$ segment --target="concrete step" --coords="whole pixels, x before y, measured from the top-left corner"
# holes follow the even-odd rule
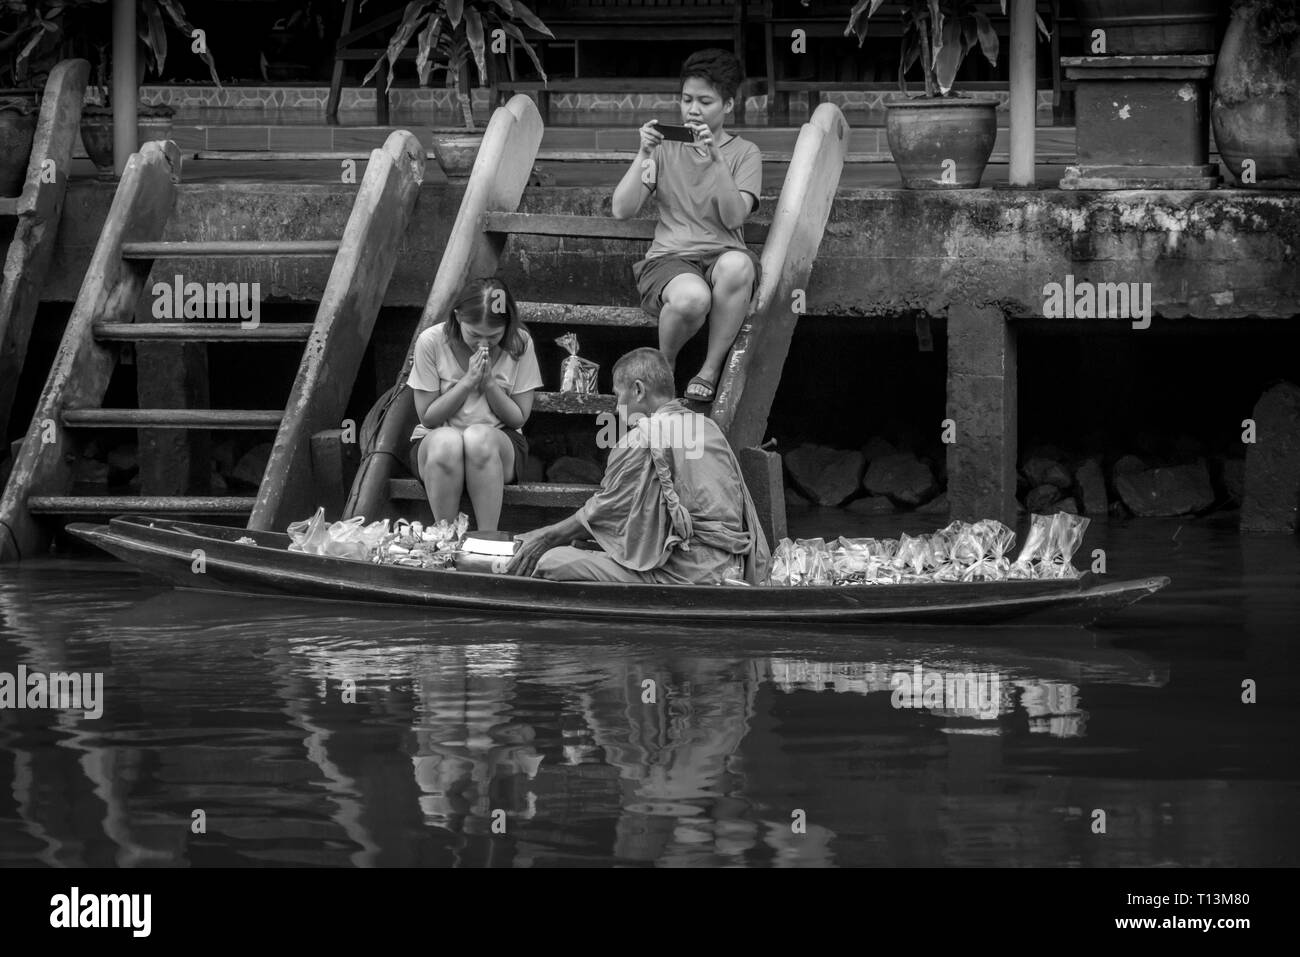
[[[394,129],[409,129],[432,154],[433,129],[422,123],[360,126],[300,125],[191,125],[177,121],[171,136],[184,153],[218,154],[207,158],[235,158],[229,154],[279,154],[288,158],[306,155],[322,158],[367,158],[371,150],[379,148]],[[639,145],[638,124],[631,117],[625,126],[550,126],[544,131],[539,157],[543,161],[561,161],[574,155],[607,154],[614,161],[627,162]],[[759,147],[768,162],[787,162],[798,138],[800,124],[777,127],[741,127],[731,130]],[[884,125],[862,125],[856,116],[847,117],[852,127],[849,162],[890,162],[890,155]],[[1075,156],[1075,128],[1041,126],[1037,127],[1037,153],[1041,161],[1072,162]],[[999,128],[993,159],[1005,159],[1009,149],[1009,128]],[[999,124],[1007,123],[1005,115],[999,115]],[[659,119],[677,119],[666,114]]]
[[[285,413],[279,410],[149,409],[98,408],[65,411],[62,416],[62,423],[69,428],[179,429],[195,429],[273,431],[278,429]]]
[[[578,508],[600,487],[596,485],[546,483],[522,483],[504,486],[503,504],[510,506],[520,506],[566,508]],[[426,501],[426,493],[422,484],[414,478],[391,479],[389,483],[390,497],[395,501]]]
[[[221,496],[217,497],[167,497],[122,495],[118,496],[34,496],[27,499],[28,510],[35,514],[98,516],[108,516],[125,514],[192,514],[244,516],[250,514],[256,502],[256,497]]]

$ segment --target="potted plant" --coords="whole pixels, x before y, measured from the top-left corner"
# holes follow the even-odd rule
[[[49,3],[7,3],[0,7],[0,145],[0,196],[9,197],[20,193],[25,176],[39,113],[39,97],[45,78],[56,59],[49,52],[52,45],[45,19]]]
[[[110,10],[99,0],[75,0],[70,6],[80,7],[74,26],[69,26],[70,40],[86,49],[85,54],[92,64],[96,102],[84,106],[80,125],[83,143],[89,157],[99,170],[102,178],[115,178],[113,155],[113,119],[110,46],[103,38],[111,35]],[[178,0],[137,0],[139,24],[137,33],[140,41],[137,62],[137,86],[148,72],[161,77],[168,52],[166,22],[170,21],[186,42],[186,48],[193,49],[189,42],[196,31]],[[137,107],[138,143],[170,138],[174,108],[163,104],[152,105],[140,103]],[[221,86],[212,55],[204,43],[196,52],[207,65],[214,83]]]
[[[109,44],[104,38],[111,36],[111,5],[103,0],[30,0],[24,3],[6,3],[0,11],[0,56],[16,49],[13,59],[0,64],[0,77],[40,84],[56,61],[75,55],[91,61],[96,80],[93,94],[100,102],[84,106],[81,121],[82,138],[88,154],[102,172],[112,170],[112,122]],[[196,32],[179,0],[138,0],[140,50],[138,81],[142,80],[147,68],[161,75],[168,50],[166,24],[169,20],[188,42]],[[141,105],[138,109],[141,142],[170,136],[171,107]],[[214,81],[220,86],[212,56],[204,45],[198,52],[208,66]]]
[[[463,117],[465,134],[434,130],[433,143],[436,158],[449,179],[458,181],[469,177],[482,136],[476,133],[470,92],[467,88],[471,59],[482,83],[488,81],[487,44],[497,29],[521,45],[545,82],[546,76],[542,63],[522,32],[521,25],[552,38],[551,30],[520,0],[424,0],[408,3],[386,50],[363,79],[363,85],[370,81],[386,59],[389,66],[387,90],[391,88],[395,66],[403,51],[414,37],[417,47],[416,66],[419,84],[427,84],[434,70],[445,70],[447,86],[453,90]]]
[[[906,188],[977,188],[994,146],[997,131],[996,99],[953,93],[956,75],[967,54],[977,46],[991,64],[996,65],[1000,42],[988,16],[971,0],[908,0],[902,7],[903,33],[898,72],[900,95],[885,103],[887,139]],[[855,3],[844,35],[857,34],[860,48],[866,37],[869,19],[881,8],[883,0]],[[906,75],[917,63],[921,67],[925,94],[909,96]],[[1047,36],[1046,26],[1038,19],[1039,30]],[[1006,0],[1002,0],[1002,13],[1006,13]]]
[[[34,96],[16,93],[0,96],[0,197],[12,197],[21,192],[26,174],[38,117],[38,110]]]
[[[1211,120],[1220,156],[1241,186],[1300,189],[1300,2],[1296,0],[1236,0],[1216,66]]]

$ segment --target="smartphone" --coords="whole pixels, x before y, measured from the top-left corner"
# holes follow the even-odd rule
[[[663,124],[656,124],[655,128],[664,135],[665,140],[677,141],[687,143],[693,143],[695,140],[695,132],[691,127]]]

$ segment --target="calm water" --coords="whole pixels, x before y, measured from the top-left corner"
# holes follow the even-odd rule
[[[835,633],[491,621],[171,592],[113,561],[77,557],[0,567],[0,671],[103,671],[105,706],[98,721],[73,711],[0,710],[0,863],[7,865],[436,865],[440,866],[1225,865],[1297,863],[1299,705],[1293,639],[1300,616],[1300,542],[1289,536],[1253,537],[1205,523],[1147,522],[1090,528],[1084,549],[1105,548],[1112,576],[1171,575],[1175,583],[1103,631],[857,629]],[[893,675],[972,675],[971,698],[894,708]],[[1244,679],[1257,681],[1258,704],[1241,703]],[[1091,833],[1096,808],[1106,811],[1105,834]],[[190,826],[198,809],[206,816],[206,834]],[[896,522],[865,530],[897,535]]]

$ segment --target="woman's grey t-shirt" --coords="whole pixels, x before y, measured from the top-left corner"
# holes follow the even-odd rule
[[[722,223],[717,201],[724,189],[732,188],[713,161],[690,144],[665,140],[652,154],[654,176],[651,188],[658,207],[659,219],[647,259],[670,255],[705,254],[728,249],[746,249],[742,229],[729,229]],[[722,162],[730,172],[736,189],[752,194],[756,201],[761,192],[761,156],[759,148],[752,142],[735,136],[717,148]]]

